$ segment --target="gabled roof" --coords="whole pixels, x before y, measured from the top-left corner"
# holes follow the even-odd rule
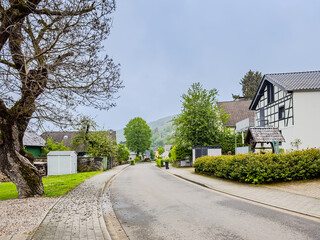
[[[66,131],[62,132],[58,131],[55,131],[51,132],[45,132],[40,135],[45,139],[52,137],[52,140],[55,142],[60,142],[64,141],[64,145],[68,147],[71,147],[71,142],[72,138],[76,136],[79,132],[77,131]],[[107,131],[110,133],[111,140],[116,141],[116,131],[110,130]]]
[[[47,139],[51,137],[54,142],[60,142],[64,141],[64,145],[68,147],[71,147],[71,142],[72,138],[78,134],[80,132],[74,131],[62,132],[58,131],[55,131],[51,132],[45,132],[40,135],[45,139]]]
[[[320,90],[320,71],[309,71],[307,72],[301,72],[285,73],[265,74],[261,82],[253,100],[250,106],[250,110],[255,110],[256,107],[263,93],[266,86],[271,83],[272,84],[279,87],[281,89],[286,92],[301,91],[316,91]]]
[[[316,90],[320,90],[320,71],[312,71],[308,72],[298,72],[288,73],[270,74],[266,74],[264,77],[265,79],[274,84],[279,86],[289,92],[293,91]]]
[[[253,139],[253,142],[258,143],[265,143],[277,141],[278,142],[285,142],[285,140],[282,135],[278,128],[272,127],[250,127],[247,134],[245,142],[248,143],[250,143],[250,139]]]
[[[45,146],[46,143],[44,139],[36,133],[34,131],[30,130],[26,130],[23,139],[23,145],[26,146],[35,146],[39,147]]]
[[[251,100],[238,100],[236,101],[217,102],[218,106],[223,108],[224,112],[229,113],[230,117],[225,126],[230,127],[235,127],[237,122],[238,122],[247,118],[249,118],[250,123],[254,123],[254,111],[249,110],[249,105],[250,107]]]

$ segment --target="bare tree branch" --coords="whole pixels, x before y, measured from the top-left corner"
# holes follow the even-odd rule
[[[43,9],[35,10],[34,13],[38,14],[42,14],[52,16],[74,16],[79,15],[90,12],[95,9],[94,8],[93,5],[92,6],[86,9],[82,9],[79,11],[55,11],[48,9]]]
[[[25,2],[19,1],[13,1],[10,3],[11,7],[5,10],[2,6],[3,10],[1,9],[2,14],[1,16],[0,37],[0,49],[1,51],[4,45],[7,41],[14,25],[22,20],[33,11],[34,11],[41,0],[29,0]]]
[[[6,60],[0,59],[0,63],[4,64],[12,68],[16,68],[16,65],[15,64],[10,62]]]

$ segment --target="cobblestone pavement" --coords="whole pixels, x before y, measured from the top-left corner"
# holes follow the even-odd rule
[[[48,240],[61,240],[68,239],[72,240],[81,239],[95,240],[110,239],[102,214],[101,208],[102,192],[107,181],[122,170],[129,165],[123,165],[95,176],[85,181],[67,194],[58,201],[45,218],[34,235],[30,237],[30,239],[41,240],[39,239]]]
[[[302,191],[303,187],[301,186],[295,188],[292,184],[289,190],[283,186],[275,188],[256,185],[245,184],[237,183],[226,180],[218,179],[195,174],[193,168],[177,168],[170,166],[170,169],[166,170],[167,172],[190,181],[203,185],[214,190],[242,198],[278,208],[306,215],[313,217],[320,218],[320,196],[317,198],[314,197],[320,186],[320,181],[313,181],[312,187],[316,187],[316,189],[310,198],[310,190],[306,191]]]

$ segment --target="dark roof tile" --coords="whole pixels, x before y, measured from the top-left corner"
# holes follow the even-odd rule
[[[320,71],[312,71],[308,72],[300,72],[286,73],[270,74],[266,74],[264,78],[269,81],[277,85],[278,85],[287,91],[293,91],[314,90],[320,90]]]
[[[282,135],[278,128],[272,127],[250,127],[247,134],[246,141],[248,143],[250,142],[249,139],[252,138],[254,142],[259,143],[264,143],[276,141],[280,142],[284,142],[285,140]]]

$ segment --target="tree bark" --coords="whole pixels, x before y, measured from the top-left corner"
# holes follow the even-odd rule
[[[36,196],[42,196],[44,192],[42,181],[41,177],[37,169],[30,161],[26,155],[26,153],[23,148],[22,140],[24,133],[23,126],[19,126],[15,123],[11,122],[7,124],[1,124],[0,126],[2,134],[1,138],[0,151],[0,168],[3,174],[4,174],[16,185],[18,193],[18,198],[24,198]]]

